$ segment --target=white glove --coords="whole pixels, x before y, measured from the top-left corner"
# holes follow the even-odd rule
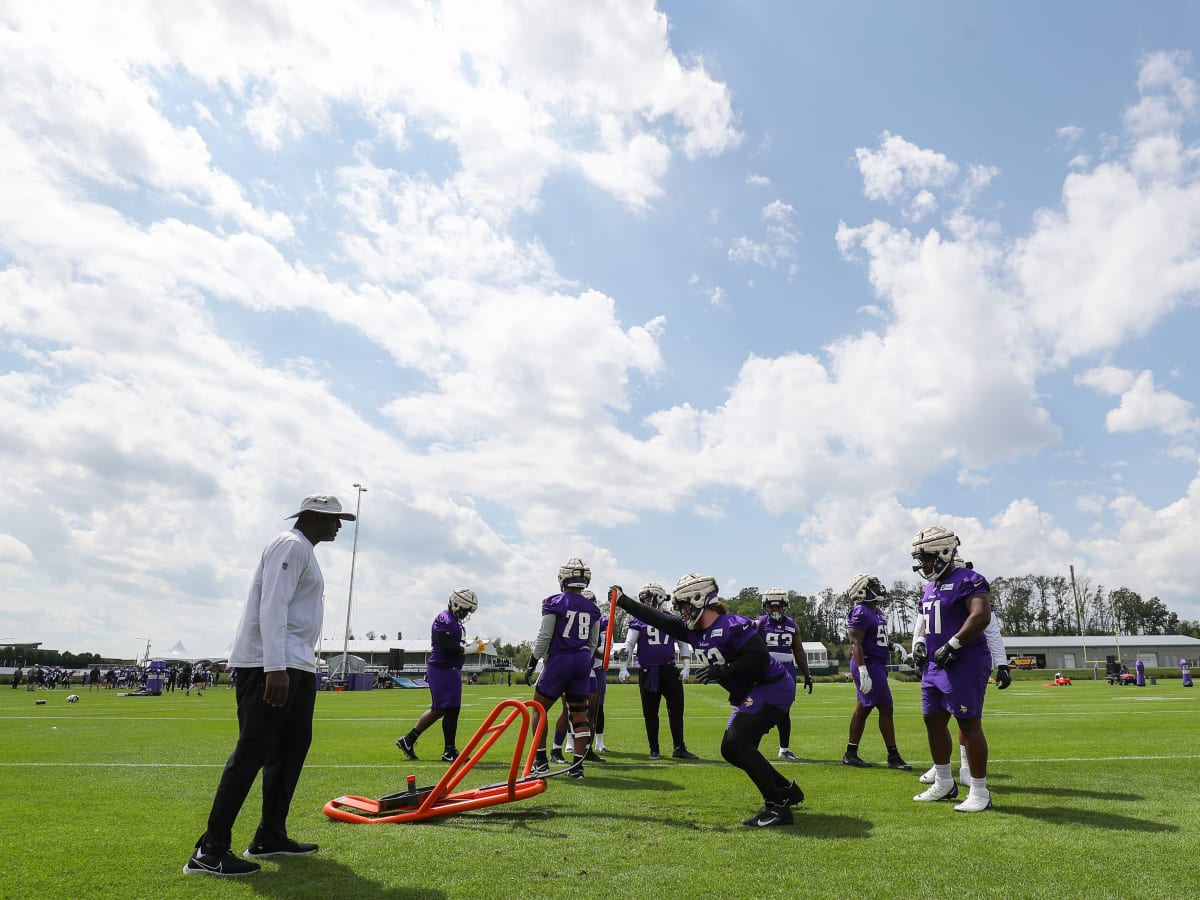
[[[626,666],[622,666],[619,671],[619,683],[626,683],[629,678],[629,672]]]
[[[685,664],[681,671],[680,676],[681,682],[687,682],[690,672],[689,666]]]
[[[872,687],[872,683],[866,665],[858,666],[859,682],[859,691],[864,694],[870,694]]]

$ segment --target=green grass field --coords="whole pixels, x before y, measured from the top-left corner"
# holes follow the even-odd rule
[[[288,820],[293,837],[321,843],[314,857],[265,861],[262,874],[242,879],[187,877],[180,871],[205,821],[218,776],[235,738],[234,695],[222,686],[199,697],[128,698],[80,691],[81,703],[68,705],[65,692],[0,691],[0,778],[6,799],[0,850],[0,898],[446,898],[995,897],[1016,898],[1187,897],[1200,895],[1197,863],[1200,696],[1176,680],[1141,689],[1085,681],[1060,689],[1025,680],[989,696],[985,725],[991,747],[990,781],[997,810],[964,816],[947,804],[915,804],[916,777],[929,763],[916,683],[894,684],[900,749],[917,771],[855,770],[839,765],[854,695],[850,685],[823,683],[794,705],[792,748],[803,762],[779,764],[808,794],[792,827],[752,831],[739,823],[760,805],[747,777],[719,760],[718,745],[728,710],[718,688],[688,685],[686,734],[700,763],[649,762],[635,686],[609,686],[605,741],[618,750],[589,768],[583,785],[558,777],[535,799],[413,825],[351,825],[329,821],[321,811],[326,800],[347,793],[375,796],[403,789],[406,773],[432,784],[444,771],[438,725],[420,740],[418,763],[405,761],[392,743],[428,704],[428,692],[399,690],[319,695],[313,747]],[[460,747],[499,699],[529,696],[528,687],[465,687]],[[505,740],[469,774],[465,786],[503,779]],[[234,831],[236,852],[244,849],[258,820],[257,784]],[[879,763],[885,755],[873,718],[862,744],[863,757]],[[771,733],[763,746],[773,758],[778,744]]]

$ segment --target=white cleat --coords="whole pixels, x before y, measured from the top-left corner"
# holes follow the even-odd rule
[[[920,794],[914,796],[913,800],[919,802],[934,802],[938,801],[956,799],[958,795],[958,785],[952,782],[948,784],[940,785],[935,783]]]
[[[936,783],[936,767],[932,767],[918,778],[920,783],[930,785]]]
[[[966,800],[954,807],[956,811],[967,813],[976,813],[993,809],[992,801],[989,792],[979,793],[973,792],[968,795]]]

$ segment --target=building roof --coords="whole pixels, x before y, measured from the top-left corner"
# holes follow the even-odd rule
[[[427,639],[382,640],[352,639],[347,643],[344,638],[322,638],[318,652],[322,656],[341,654],[344,648],[349,654],[360,656],[375,654],[386,654],[393,649],[401,650],[407,653],[426,655],[432,651],[432,642]],[[497,655],[489,641],[483,652],[484,656],[493,656]]]
[[[1044,636],[1040,635],[1028,636],[1003,636],[1006,649],[1021,646],[1034,646],[1051,648],[1078,647],[1085,643],[1088,647],[1114,646],[1118,644],[1127,648],[1173,646],[1200,649],[1200,640],[1189,636],[1173,634],[1174,635],[1126,635]]]

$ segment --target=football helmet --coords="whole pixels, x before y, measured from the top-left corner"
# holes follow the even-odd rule
[[[875,602],[886,596],[886,589],[882,583],[876,576],[868,574],[860,574],[855,576],[847,590],[847,596],[852,603],[866,603]]]
[[[564,590],[569,587],[581,589],[587,587],[590,582],[591,574],[590,568],[579,558],[571,558],[559,568],[558,577],[560,589]]]
[[[478,600],[474,591],[464,586],[456,589],[450,594],[448,608],[460,622],[465,622],[478,607]]]
[[[778,622],[783,619],[790,602],[786,591],[782,588],[775,587],[767,590],[762,596],[761,601],[764,612],[769,615],[772,620]]]
[[[930,526],[921,530],[912,541],[911,557],[916,561],[911,570],[921,575],[926,581],[937,581],[954,568],[956,551],[960,544],[959,538],[952,532],[939,526]]]
[[[718,600],[719,588],[713,577],[698,573],[688,573],[678,580],[672,595],[672,603],[675,610],[689,627],[694,630],[699,630],[700,614],[711,604]]]
[[[645,585],[639,590],[637,599],[642,603],[657,609],[661,609],[667,602],[669,598],[667,591],[660,583],[654,582],[650,582]]]

